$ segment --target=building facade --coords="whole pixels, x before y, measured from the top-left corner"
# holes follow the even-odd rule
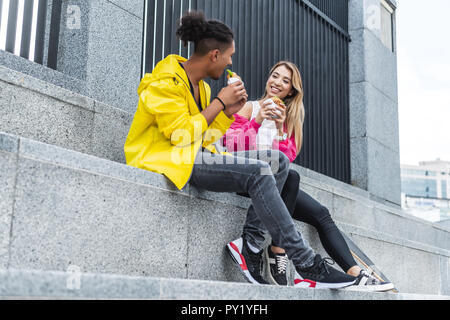
[[[402,207],[409,213],[424,219],[434,222],[445,221],[450,219],[450,162],[438,160],[434,161],[426,161],[420,162],[418,166],[412,165],[401,165],[402,189]]]
[[[401,197],[399,138],[397,67],[397,57],[395,20],[396,1],[364,0],[349,0],[349,33],[352,40],[349,45],[350,77],[350,124],[352,184],[368,191],[374,199],[379,198],[391,203],[400,205]]]

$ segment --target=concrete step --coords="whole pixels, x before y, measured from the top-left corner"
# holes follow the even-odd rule
[[[0,131],[28,138],[118,162],[125,163],[123,148],[128,131],[134,115],[117,108],[112,107],[85,96],[0,65]]]
[[[74,266],[87,273],[96,273],[241,282],[245,280],[236,271],[225,249],[225,243],[240,236],[250,199],[231,194],[207,192],[188,186],[180,192],[163,176],[78,152],[12,135],[0,133],[0,183],[0,269],[65,271]],[[379,203],[310,178],[303,178],[301,187],[329,208],[336,222],[372,259],[395,284],[402,293],[436,294],[449,295],[450,243],[450,230],[400,214]],[[298,228],[316,251],[326,256],[314,228],[297,222]]]
[[[130,276],[119,275],[30,270],[2,270],[0,274],[0,299],[14,299],[18,298],[41,299],[149,299],[206,300],[358,300],[450,300],[450,296],[418,294],[392,293],[379,293],[343,290],[313,289],[303,289],[292,287],[282,287],[270,285],[263,286],[244,283],[234,283],[219,281],[191,280],[183,279],[170,279],[154,277]]]

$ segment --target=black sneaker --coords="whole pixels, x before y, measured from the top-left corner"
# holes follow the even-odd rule
[[[366,291],[377,292],[381,292],[388,291],[394,289],[393,283],[389,282],[381,281],[376,278],[365,270],[361,270],[359,275],[354,285],[345,288],[345,290]]]
[[[322,259],[318,253],[314,259],[314,263],[311,267],[303,268],[296,267],[294,282],[294,287],[311,288],[327,288],[334,289],[343,288],[352,285],[356,282],[356,277],[351,276],[337,270],[329,266],[330,264],[334,264],[334,261],[329,258]],[[328,262],[331,260],[332,263]]]
[[[287,286],[287,269],[289,260],[286,254],[279,254],[273,253],[269,245],[265,250],[265,256],[268,268],[268,278],[270,283],[277,285],[283,286]]]
[[[242,237],[227,244],[228,251],[233,259],[239,267],[240,270],[248,281],[255,284],[270,284],[262,277],[263,257],[263,249],[258,253],[254,253],[248,248],[246,240],[245,241]]]

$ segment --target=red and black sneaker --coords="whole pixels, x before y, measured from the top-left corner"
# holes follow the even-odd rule
[[[337,270],[329,266],[331,264],[335,264],[329,262],[330,258],[326,258],[322,259],[318,253],[314,259],[314,263],[311,267],[305,268],[300,268],[296,265],[295,269],[296,269],[294,281],[294,286],[304,288],[324,288],[337,289],[347,287],[354,284],[357,278]]]
[[[236,264],[238,265],[240,270],[248,281],[255,284],[270,284],[262,277],[263,257],[263,250],[255,254],[248,246],[246,240],[242,238],[242,237],[227,244],[228,251]]]

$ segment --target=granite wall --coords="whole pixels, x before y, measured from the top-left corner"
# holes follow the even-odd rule
[[[351,176],[352,184],[368,191],[374,199],[401,206],[401,191],[399,141],[398,98],[397,79],[397,53],[394,45],[394,52],[384,45],[381,40],[380,7],[380,0],[349,0],[349,32],[352,40],[349,46],[350,74],[350,125],[351,147]],[[395,41],[395,17],[394,19],[394,43]],[[396,7],[396,1],[389,2]]]

